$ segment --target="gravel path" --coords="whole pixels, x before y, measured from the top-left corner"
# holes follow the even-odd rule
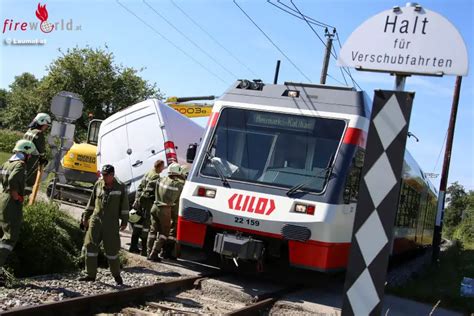
[[[119,290],[124,288],[150,285],[158,282],[180,277],[184,275],[166,268],[163,264],[162,269],[154,270],[143,267],[130,267],[126,268],[122,271],[122,275],[124,282],[124,286],[117,286],[112,276],[108,270],[103,269],[99,269],[96,282],[80,282],[76,279],[81,275],[80,273],[60,274],[49,275],[19,280],[20,284],[13,288],[2,288],[0,294],[0,311],[4,311],[16,307],[59,301],[68,298],[90,295]]]

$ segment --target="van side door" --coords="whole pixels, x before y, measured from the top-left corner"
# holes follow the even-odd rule
[[[166,161],[165,157],[163,133],[161,127],[161,123],[159,118],[155,111],[152,102],[150,105],[127,116],[128,121],[127,128],[128,140],[131,152],[130,157],[130,162],[132,177],[130,192],[135,192],[144,174],[153,168],[154,162],[159,159]]]

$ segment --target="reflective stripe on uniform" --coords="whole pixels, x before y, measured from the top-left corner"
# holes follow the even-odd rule
[[[32,187],[30,186],[25,186],[24,190],[32,190]]]
[[[107,259],[112,260],[119,258],[118,257],[118,255],[111,256],[107,255],[106,254]]]
[[[36,138],[38,137],[37,133],[31,132],[32,131],[27,131],[25,135],[25,138]],[[30,141],[32,140],[30,139],[29,139]]]
[[[13,249],[13,246],[5,243],[0,243],[0,249],[6,249],[10,251],[14,250]]]
[[[143,228],[143,225],[135,224],[132,226],[135,228]]]
[[[145,228],[141,231],[146,232],[150,231],[148,230],[150,229]]]
[[[91,252],[87,252],[87,256],[90,257],[97,257],[98,255],[98,253]]]
[[[179,188],[171,186],[169,186],[165,184],[160,183],[159,186],[165,189],[167,189],[175,191],[179,191]]]
[[[152,237],[156,237],[156,234],[150,234],[147,236]]]
[[[111,195],[121,195],[121,191],[119,191],[115,190],[117,191],[112,191],[108,194]]]
[[[121,213],[123,215],[129,214],[129,211],[127,210],[122,210]]]

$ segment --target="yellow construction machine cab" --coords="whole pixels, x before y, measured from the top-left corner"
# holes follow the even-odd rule
[[[65,155],[62,162],[66,179],[68,183],[76,181],[90,183],[95,183],[98,177],[97,171],[96,154],[99,128],[102,120],[93,119],[89,124],[86,143],[74,144]]]

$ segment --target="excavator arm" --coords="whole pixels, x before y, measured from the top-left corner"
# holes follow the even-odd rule
[[[205,117],[210,116],[212,111],[213,104],[189,102],[190,101],[215,100],[215,96],[196,96],[192,97],[170,97],[166,99],[165,103],[185,116],[190,118]]]

